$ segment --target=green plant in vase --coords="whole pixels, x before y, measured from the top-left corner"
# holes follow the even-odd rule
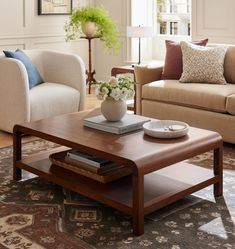
[[[99,37],[104,43],[106,48],[113,49],[116,53],[120,48],[120,42],[118,38],[118,29],[116,23],[110,18],[109,14],[106,9],[102,6],[95,6],[89,5],[84,7],[75,9],[72,14],[69,21],[65,24],[66,38],[67,41],[76,39],[84,33],[89,37]],[[89,27],[85,26],[89,24]],[[93,32],[90,30],[93,29]]]

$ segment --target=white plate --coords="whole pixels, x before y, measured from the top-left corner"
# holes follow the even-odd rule
[[[180,121],[168,120],[160,120],[158,121],[151,121],[144,124],[143,125],[144,133],[150,136],[158,138],[176,138],[184,136],[188,133],[189,127],[190,126],[186,123]]]

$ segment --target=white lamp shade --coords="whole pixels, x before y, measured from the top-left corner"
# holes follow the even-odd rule
[[[153,28],[149,26],[127,26],[127,30],[126,31],[127,37],[139,37],[137,38],[144,37],[148,37],[153,36]]]

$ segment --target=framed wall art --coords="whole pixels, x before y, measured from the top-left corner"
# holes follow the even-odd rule
[[[72,13],[72,0],[38,0],[38,15],[68,15]]]

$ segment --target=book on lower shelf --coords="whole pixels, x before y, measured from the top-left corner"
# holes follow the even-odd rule
[[[111,161],[103,159],[104,158],[97,157],[84,152],[82,152],[78,150],[71,150],[67,152],[67,157],[77,161],[78,162],[84,163],[90,165],[97,167],[100,167],[110,163]]]
[[[106,183],[117,180],[121,178],[129,175],[132,173],[132,169],[129,167],[123,165],[119,165],[117,164],[112,166],[108,166],[109,164],[102,166],[102,170],[94,166],[89,165],[85,165],[81,166],[83,164],[76,162],[77,163],[71,161],[71,160],[72,159],[67,157],[67,152],[69,151],[61,151],[63,152],[58,152],[50,155],[49,157],[50,161],[51,159],[53,170],[55,165],[65,169],[80,175],[90,178],[94,180],[102,183]],[[95,173],[98,172],[100,173]]]
[[[65,162],[70,164],[75,167],[90,171],[91,172],[98,174],[105,174],[112,171],[112,170],[116,170],[116,169],[124,167],[123,165],[119,165],[113,162],[108,163],[102,166],[103,167],[98,167],[84,163],[83,163],[72,158],[67,156],[66,155],[64,159],[65,161]]]
[[[151,120],[149,118],[138,115],[132,114],[126,114],[122,119],[121,121],[113,122],[107,121],[104,117],[103,115],[94,116],[94,117],[85,118],[83,121],[84,126],[96,129],[116,134],[122,134],[133,131],[137,130],[142,129],[143,124]]]

